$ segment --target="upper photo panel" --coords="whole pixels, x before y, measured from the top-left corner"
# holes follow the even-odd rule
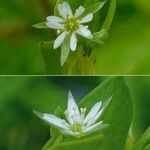
[[[150,17],[150,6],[148,0],[69,0],[25,0],[27,1],[19,0],[2,0],[0,6],[0,75],[105,75],[112,75],[116,74],[127,75],[146,75],[150,74]]]

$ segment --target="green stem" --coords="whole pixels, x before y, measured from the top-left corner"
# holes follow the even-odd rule
[[[112,23],[116,8],[116,0],[111,0],[109,9],[105,20],[102,26],[102,29],[106,29],[108,31]]]

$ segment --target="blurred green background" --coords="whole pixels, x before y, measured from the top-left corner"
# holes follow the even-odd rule
[[[34,150],[32,149],[40,150],[43,145],[49,138],[49,126],[32,113],[32,109],[37,110],[43,112],[48,112],[52,113],[59,104],[63,109],[66,105],[68,92],[69,88],[78,102],[81,99],[106,79],[109,77],[0,77],[0,116],[1,120],[0,125],[0,150],[13,150],[11,149],[19,150]],[[133,134],[135,138],[137,142],[150,124],[150,95],[149,91],[150,87],[150,77],[125,77],[126,82],[130,90],[134,105],[133,130]]]
[[[0,74],[44,74],[46,73],[43,59],[40,53],[39,42],[44,41],[48,41],[50,38],[50,33],[46,30],[38,30],[31,27],[33,24],[44,21],[47,15],[53,14],[53,9],[51,4],[55,2],[55,0],[1,0],[0,7],[0,62]],[[149,31],[150,23],[150,4],[149,0],[117,0],[117,8],[113,23],[111,27],[109,37],[106,41],[104,46],[97,48],[96,52],[97,56],[96,67],[96,74],[150,74],[149,66],[150,68],[150,29]]]

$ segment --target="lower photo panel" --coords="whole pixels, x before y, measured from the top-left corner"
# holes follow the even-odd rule
[[[81,150],[146,150],[150,149],[150,91],[150,77],[142,76],[138,77],[122,76],[99,76],[95,77],[91,76],[87,77],[67,77],[63,76],[53,77],[54,76],[46,77],[12,77],[0,76],[0,119],[1,117],[0,126],[0,150]]]

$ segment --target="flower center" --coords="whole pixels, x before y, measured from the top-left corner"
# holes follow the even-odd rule
[[[72,18],[68,18],[64,24],[66,29],[68,30],[66,31],[74,31],[78,29],[79,27],[79,20],[77,18],[71,17]]]
[[[72,131],[77,132],[81,132],[82,131],[82,127],[81,124],[77,123],[73,125],[71,129]]]

